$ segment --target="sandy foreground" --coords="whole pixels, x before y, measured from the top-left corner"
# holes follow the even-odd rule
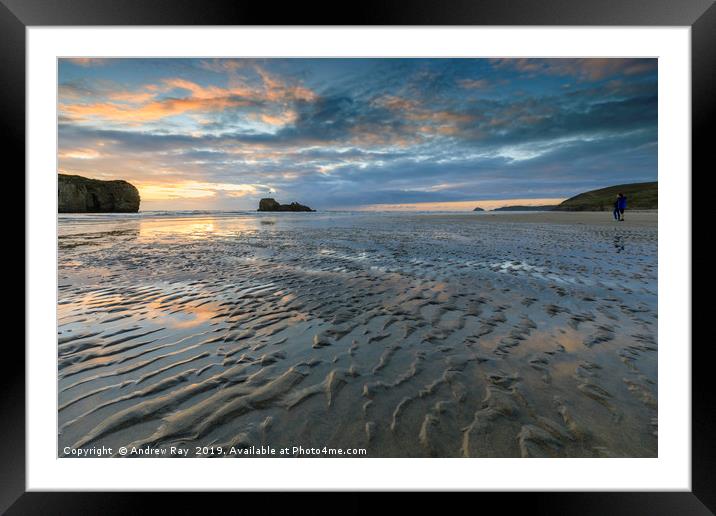
[[[655,457],[657,453],[657,212],[627,212],[625,223],[613,222],[610,213],[542,213],[487,214],[327,213],[59,216],[58,282],[58,452],[99,447],[189,448],[189,456],[197,455],[195,446],[364,449],[368,457]]]

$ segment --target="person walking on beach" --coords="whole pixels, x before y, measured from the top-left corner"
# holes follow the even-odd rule
[[[624,212],[626,208],[626,202],[627,200],[623,193],[619,193],[615,202],[614,207],[614,212],[613,212],[615,220],[624,221]]]

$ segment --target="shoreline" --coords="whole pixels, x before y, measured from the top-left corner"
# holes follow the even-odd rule
[[[573,212],[561,211],[508,212],[478,212],[469,214],[481,222],[563,224],[627,227],[658,227],[658,210],[640,211],[625,212],[625,219],[622,223],[614,220],[611,212],[597,212],[577,211]],[[417,216],[431,217],[447,219],[451,217],[464,218],[466,214],[455,214],[437,213],[433,214],[421,214]]]

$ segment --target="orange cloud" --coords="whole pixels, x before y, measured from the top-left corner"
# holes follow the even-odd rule
[[[147,92],[113,92],[108,94],[108,98],[115,101],[136,104],[144,103],[149,101],[153,99],[156,95],[155,93]]]
[[[444,110],[431,110],[421,105],[418,101],[394,96],[384,96],[375,100],[374,103],[395,112],[401,113],[405,120],[418,123],[414,130],[420,133],[429,134],[451,135],[457,133],[460,125],[467,123],[475,119],[473,116],[467,114]]]
[[[104,58],[90,58],[84,57],[86,58],[67,58],[67,62],[68,61],[76,65],[85,67],[96,66],[101,66],[107,63],[108,60]]]
[[[403,98],[390,95],[386,95],[376,99],[373,101],[376,105],[387,108],[394,111],[399,111],[412,110],[417,108],[418,104],[416,100]]]
[[[458,81],[458,85],[463,88],[468,89],[484,89],[489,87],[489,82],[485,79],[464,79]]]
[[[283,82],[275,77],[270,75],[267,71],[257,66],[256,71],[262,79],[264,88],[265,100],[272,101],[279,101],[296,100],[311,101],[316,99],[317,95],[310,89],[297,85],[290,85]]]
[[[159,84],[149,84],[136,91],[117,91],[107,94],[107,100],[91,103],[70,103],[68,99],[77,100],[78,95],[66,95],[60,90],[61,99],[59,109],[61,114],[78,120],[99,119],[109,121],[133,123],[153,121],[190,112],[216,112],[232,108],[253,106],[266,102],[278,103],[284,106],[295,100],[312,100],[316,98],[315,92],[301,86],[287,84],[273,77],[259,68],[257,71],[262,79],[262,85],[254,87],[239,83],[235,83],[228,87],[206,86],[181,78],[167,78]],[[295,120],[297,115],[291,109],[280,114],[268,113],[259,114],[258,118],[265,123],[272,125],[284,125]],[[173,90],[184,90],[188,95],[181,97],[158,98],[159,96]]]
[[[74,159],[84,159],[82,160],[96,159],[102,156],[97,150],[93,149],[85,148],[80,149],[70,149],[65,151],[61,151],[58,155],[59,158]]]
[[[391,129],[375,124],[363,124],[354,126],[350,130],[351,136],[348,141],[350,144],[359,146],[382,147],[392,146],[405,147],[418,143],[419,139],[418,134],[412,135],[398,134]]]
[[[446,111],[436,111],[420,110],[422,111],[409,112],[404,115],[408,120],[429,121],[440,124],[453,123],[455,124],[469,122],[474,118],[470,115]]]
[[[283,126],[295,122],[298,117],[297,113],[293,110],[289,110],[282,113],[277,114],[263,113],[253,114],[251,118],[257,119],[264,123],[268,125],[277,126]]]

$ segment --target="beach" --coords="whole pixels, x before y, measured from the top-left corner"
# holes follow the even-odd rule
[[[627,212],[623,223],[614,221],[610,212],[396,213],[352,212],[282,213],[164,213],[59,215],[58,225],[58,457],[66,449],[135,447],[161,450],[185,446],[194,457],[196,447],[363,448],[367,457],[657,457],[657,211]]]

